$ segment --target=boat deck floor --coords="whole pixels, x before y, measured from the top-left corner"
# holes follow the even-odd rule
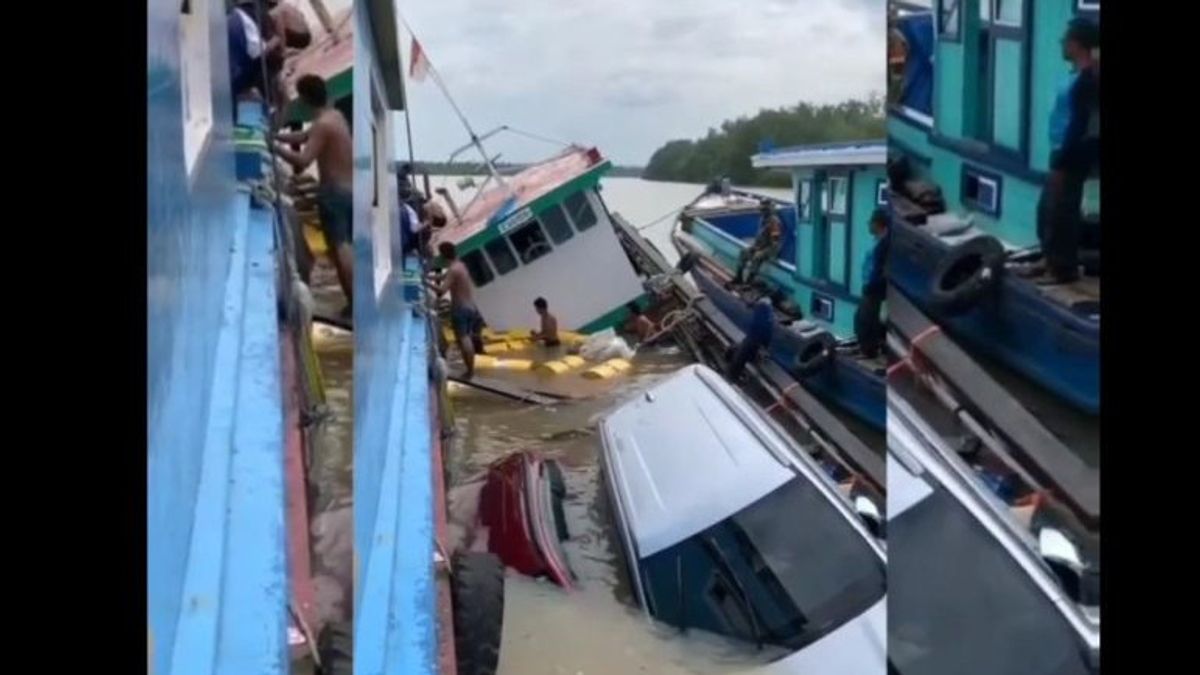
[[[1073,307],[1086,303],[1098,303],[1100,299],[1100,277],[1094,277],[1084,276],[1073,282],[1065,284],[1046,284],[1037,286],[1041,293],[1053,300],[1069,307]]]

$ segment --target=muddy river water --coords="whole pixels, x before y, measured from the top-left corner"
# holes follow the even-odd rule
[[[652,623],[634,603],[598,466],[599,440],[594,431],[597,417],[615,404],[690,362],[686,354],[671,345],[637,352],[632,371],[601,391],[589,386],[589,398],[544,407],[519,404],[454,384],[451,393],[455,434],[445,450],[452,488],[450,493],[452,534],[473,518],[479,476],[491,462],[517,450],[530,450],[560,461],[567,487],[565,510],[570,538],[563,545],[580,587],[569,594],[549,582],[508,572],[500,671],[501,675],[597,675],[635,673],[727,673],[747,671],[780,655],[779,651],[756,651],[753,646],[696,631],[683,634],[672,628]],[[647,224],[697,196],[700,186],[640,181],[636,179],[606,179],[602,193],[609,207],[636,225]],[[674,259],[668,236],[674,219],[668,217],[645,230],[665,254]]]

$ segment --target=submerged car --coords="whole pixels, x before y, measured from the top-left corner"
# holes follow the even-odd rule
[[[767,667],[774,673],[886,673],[886,561],[884,549],[861,520],[853,505],[821,467],[748,399],[708,367],[694,364],[664,379],[605,415],[598,424],[603,445],[602,466],[637,600],[652,618],[683,629],[696,628],[762,645],[783,647],[792,653]]]
[[[903,675],[955,675],[966,672],[981,675],[1087,675],[1099,672],[1100,633],[1097,561],[1090,559],[1085,547],[1072,542],[1069,531],[1036,513],[1023,520],[1014,514],[1020,509],[1001,500],[932,427],[898,396],[889,398],[887,466],[890,600],[889,605],[889,655],[894,671]]]

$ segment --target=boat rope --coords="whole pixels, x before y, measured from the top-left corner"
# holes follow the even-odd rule
[[[686,204],[675,208],[668,212],[649,222],[634,228],[635,232],[640,232],[659,223],[668,218],[678,214],[684,210],[688,205]]]
[[[915,374],[920,374],[921,370],[920,365],[913,360],[921,349],[921,344],[930,338],[936,335],[941,334],[942,330],[937,324],[932,324],[910,339],[908,354],[894,364],[888,367],[885,373],[885,378],[890,378],[895,373],[906,368],[910,370]]]
[[[558,145],[564,147],[572,147],[578,144],[571,142],[544,136],[505,125],[503,128],[508,131],[517,135],[524,136],[534,140],[545,142],[549,144]]]
[[[800,387],[799,381],[795,381],[784,388],[776,398],[775,402],[766,408],[764,412],[769,413],[778,408],[790,408],[787,396],[791,391]]]

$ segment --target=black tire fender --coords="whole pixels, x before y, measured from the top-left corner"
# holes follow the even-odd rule
[[[498,667],[504,609],[504,567],[499,558],[491,553],[466,552],[455,555],[452,560],[451,587],[457,671],[460,675],[494,675]]]
[[[1003,268],[1005,253],[1002,243],[990,236],[977,236],[963,242],[950,250],[939,260],[932,277],[931,304],[936,311],[952,316],[961,315],[977,305],[989,291],[995,288]]]
[[[803,378],[813,375],[821,371],[831,363],[836,349],[836,340],[829,332],[821,331],[804,339],[799,348],[793,368],[793,372],[796,377]]]

